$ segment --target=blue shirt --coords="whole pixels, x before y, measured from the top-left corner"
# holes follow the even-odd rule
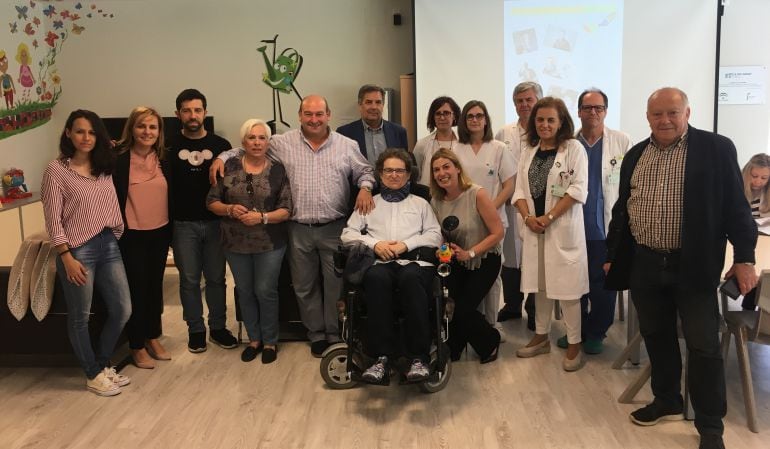
[[[593,146],[589,146],[585,140],[580,136],[578,140],[581,142],[586,150],[588,158],[588,193],[586,201],[583,206],[583,212],[586,240],[606,240],[604,217],[604,198],[602,188],[602,167],[603,137],[598,140]]]

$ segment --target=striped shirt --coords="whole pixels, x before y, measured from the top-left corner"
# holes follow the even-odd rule
[[[757,196],[750,202],[751,210],[753,219],[754,218],[759,218],[761,217],[760,213],[761,197]]]
[[[111,175],[101,175],[95,179],[84,177],[69,168],[70,159],[61,160],[57,159],[50,162],[44,171],[41,192],[47,232],[53,246],[66,243],[72,248],[79,247],[106,228],[110,228],[118,239],[122,235],[124,227],[116,194]]]
[[[681,229],[683,205],[683,192],[687,151],[687,134],[666,148],[659,147],[652,138],[638,161],[631,178],[631,192],[627,205],[631,232],[638,244],[657,250],[667,251],[681,249]]]
[[[372,168],[360,152],[355,141],[331,130],[327,139],[317,150],[313,150],[311,145],[302,134],[300,129],[294,129],[280,135],[273,135],[270,141],[270,154],[285,166],[289,180],[293,205],[292,220],[307,224],[325,223],[349,216],[350,181],[359,187],[373,187],[375,182]],[[242,153],[243,149],[234,149],[223,153],[218,158],[224,161]]]

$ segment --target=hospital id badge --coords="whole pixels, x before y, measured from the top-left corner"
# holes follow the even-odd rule
[[[619,173],[615,171],[614,171],[608,175],[608,183],[611,185],[618,185],[619,183]]]
[[[552,188],[551,192],[553,196],[562,197],[566,194],[566,188],[559,184],[554,184],[553,186],[552,184]]]

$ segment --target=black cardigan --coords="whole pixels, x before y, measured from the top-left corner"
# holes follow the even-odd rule
[[[735,146],[727,137],[689,127],[687,136],[688,142],[683,199],[683,210],[681,234],[681,281],[687,288],[701,290],[707,289],[716,290],[724,264],[726,241],[730,240],[734,247],[734,263],[754,262],[754,251],[757,240],[757,226],[752,218],[749,204],[745,197],[742,177],[738,166]],[[634,239],[630,231],[627,204],[630,194],[630,180],[638,161],[649,142],[649,138],[634,146],[623,159],[620,175],[619,197],[612,210],[612,218],[608,228],[607,244],[608,248],[607,261],[612,263],[605,285],[610,290],[626,290],[628,286],[635,245]]]
[[[130,150],[126,150],[118,154],[116,158],[115,169],[112,176],[122,216],[126,230],[129,229],[125,213],[128,192],[130,164]],[[166,179],[168,187],[169,222],[172,218],[172,177],[171,165],[167,159],[163,158],[160,161],[162,173]]]

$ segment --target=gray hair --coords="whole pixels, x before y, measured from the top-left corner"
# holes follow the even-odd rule
[[[543,96],[542,88],[539,84],[535,82],[528,81],[517,84],[513,92],[513,97],[529,90],[533,90],[537,99],[540,100]]]
[[[685,108],[689,107],[689,100],[687,94],[682,90],[676,87],[663,87],[654,91],[648,98],[648,105],[651,100],[661,92],[665,90],[672,90],[678,93],[681,97],[683,101]]]
[[[243,142],[245,138],[249,133],[253,127],[258,126],[262,126],[265,130],[268,140],[271,136],[271,129],[264,120],[252,118],[247,120],[241,125],[239,134],[241,142]]]

